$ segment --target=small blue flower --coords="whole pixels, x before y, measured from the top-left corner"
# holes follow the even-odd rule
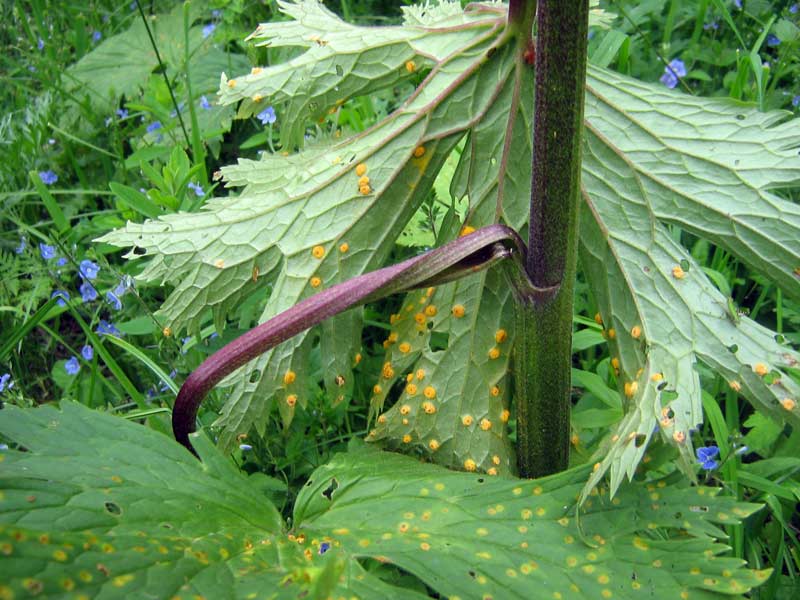
[[[82,347],[81,352],[82,357],[87,361],[92,361],[94,354],[93,347],[87,344]]]
[[[40,51],[44,49],[45,44],[44,40],[40,37],[37,42],[37,46]]]
[[[701,447],[696,449],[697,462],[700,464],[702,469],[707,470],[713,470],[719,467],[719,463],[715,459],[719,454],[719,448],[716,446],[710,446],[706,447]]]
[[[769,34],[767,37],[767,45],[771,47],[775,47],[781,44],[781,40],[777,36],[773,34]]]
[[[68,292],[64,290],[56,290],[51,294],[51,298],[58,298],[57,302],[56,302],[58,306],[65,307],[67,302],[70,298],[70,296]]]
[[[66,371],[69,375],[76,375],[80,369],[80,365],[78,361],[77,357],[74,356],[67,360],[64,366]]]
[[[114,295],[120,298],[127,293],[128,289],[133,287],[132,279],[128,276],[123,276],[120,280],[119,284],[115,287],[113,291]]]
[[[215,9],[211,11],[212,17],[217,18],[219,18],[221,15],[222,11],[219,9]]]
[[[201,197],[205,195],[204,191],[200,185],[195,183],[190,183],[186,186],[190,189],[193,190],[196,196]]]
[[[320,555],[322,555],[326,553],[330,548],[330,543],[328,542],[321,542],[319,546],[318,553]]]
[[[793,107],[797,107],[800,106],[800,95],[796,95],[793,97],[791,102]]]
[[[46,260],[49,260],[55,257],[56,250],[54,246],[48,245],[43,243],[39,243],[39,246],[41,257]]]
[[[717,20],[716,19],[704,24],[703,29],[707,31],[710,30],[718,30],[719,26],[719,24]]]
[[[98,273],[100,269],[98,265],[92,261],[87,259],[81,261],[79,268],[79,273],[82,278],[88,279],[92,280],[96,278]]]
[[[211,23],[206,25],[202,28],[202,35],[204,39],[209,37],[209,36],[213,34],[213,33],[216,28],[216,24]]]
[[[733,0],[733,3],[736,8],[741,10],[742,8],[742,0]]]
[[[103,335],[114,335],[118,337],[122,337],[122,334],[118,328],[112,323],[105,320],[100,320],[96,330],[97,333]]]
[[[107,291],[106,294],[106,301],[113,306],[114,309],[118,311],[122,309],[122,303],[119,297],[111,291]]]
[[[148,125],[146,128],[147,133],[151,133],[160,129],[161,129],[162,125],[160,121],[156,120]]]
[[[240,444],[239,446],[240,450],[245,451],[247,451],[252,450],[252,446],[248,444]]]
[[[127,118],[129,113],[127,109],[123,108],[120,108],[116,110],[116,115],[119,119],[123,119]]]
[[[794,4],[789,8],[789,12],[792,14],[797,14],[800,9],[800,4],[796,4],[798,3]]]
[[[43,171],[38,173],[41,181],[46,185],[52,185],[58,181],[58,176],[51,170]]]
[[[268,106],[268,107],[258,114],[257,117],[261,122],[264,125],[275,123],[276,119],[276,114],[272,106]]]
[[[177,110],[173,109],[170,114],[170,117],[175,118],[178,114],[178,112],[182,112],[185,105],[185,103],[183,102],[179,102]]]
[[[59,257],[56,262],[57,267],[62,267],[66,265],[68,261],[66,257]]]
[[[19,245],[15,248],[15,253],[18,254],[22,254],[24,251],[27,245],[27,241],[25,236],[21,236]]]
[[[208,100],[204,94],[200,99],[200,106],[205,110],[209,110],[212,108]]]
[[[660,79],[661,83],[671,89],[676,87],[680,77],[684,77],[687,73],[684,62],[676,58],[671,61],[669,65],[665,66],[664,73]]]
[[[95,43],[100,41],[102,37],[102,33],[99,31],[95,30],[92,35],[92,38]]]
[[[11,373],[4,373],[0,378],[0,393],[4,392],[9,391],[13,388],[14,384],[13,380],[11,380]]]
[[[93,301],[98,297],[97,291],[92,285],[89,281],[84,281],[79,288],[83,302],[88,302]]]

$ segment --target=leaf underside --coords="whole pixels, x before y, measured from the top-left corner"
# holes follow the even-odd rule
[[[727,548],[714,540],[723,536],[715,523],[734,524],[758,508],[716,495],[718,490],[659,481],[625,486],[612,502],[603,487],[589,498],[581,515],[582,530],[592,545],[583,544],[572,511],[587,472],[583,468],[539,480],[517,481],[456,472],[369,447],[356,448],[314,472],[298,498],[291,530],[246,476],[202,435],[194,439],[203,463],[158,432],[66,401],[59,410],[51,406],[26,410],[10,407],[0,412],[0,433],[27,449],[0,452],[0,560],[2,597],[93,598],[295,598],[299,597],[414,598],[428,597],[380,579],[366,559],[400,567],[444,597],[530,598],[531,589],[592,597],[637,598],[667,592],[708,599],[722,594],[741,595],[767,578],[770,572],[743,570],[740,560],[720,556]]]
[[[252,275],[269,273],[274,289],[260,320],[264,321],[315,291],[316,276],[324,287],[382,265],[401,231],[422,202],[453,147],[465,140],[451,187],[453,198],[469,197],[468,226],[477,227],[499,221],[524,231],[530,187],[532,70],[517,63],[512,39],[504,37],[505,9],[500,5],[477,6],[456,15],[451,5],[427,15],[424,28],[412,17],[401,27],[361,27],[345,24],[314,1],[280,4],[292,21],[261,26],[251,37],[262,45],[304,47],[307,51],[284,64],[254,69],[250,75],[221,79],[221,103],[240,103],[239,114],[247,117],[274,103],[285,147],[301,144],[305,127],[349,99],[374,90],[421,80],[401,107],[367,131],[341,141],[321,133],[305,149],[287,156],[265,154],[260,161],[243,160],[223,170],[228,185],[244,187],[240,196],[214,199],[201,214],[176,215],[129,226],[100,238],[115,245],[144,247],[149,261],[141,280],[177,285],[159,313],[172,328],[197,330],[209,305],[219,326],[238,301],[260,289]],[[698,360],[733,382],[756,407],[776,419],[800,424],[798,409],[784,410],[781,400],[800,397],[797,384],[785,373],[800,357],[769,330],[744,317],[738,324],[729,320],[725,300],[672,235],[673,225],[713,242],[776,282],[787,294],[800,298],[800,209],[769,190],[797,184],[800,123],[781,112],[764,113],[728,101],[693,98],[591,66],[587,76],[580,261],[599,302],[612,355],[620,359],[620,386],[637,382],[623,419],[611,434],[585,494],[610,468],[612,493],[637,466],[650,439],[657,425],[663,440],[678,447],[687,474],[693,460],[690,432],[702,421]],[[417,292],[408,297],[387,341],[387,366],[377,379],[372,408],[379,414],[393,384],[411,374],[398,401],[379,417],[371,438],[449,466],[500,474],[514,473],[514,461],[504,422],[509,404],[508,366],[513,339],[510,298],[500,274],[489,271],[435,289],[423,300]],[[285,398],[292,393],[304,404],[306,365],[317,331],[288,341],[243,368],[220,418],[222,447],[232,447],[236,435],[254,425],[262,432],[275,401],[286,422],[294,415]],[[360,345],[359,312],[321,329],[323,347],[338,349],[325,374],[325,385],[339,395],[334,383],[339,374],[348,382]],[[355,166],[365,163],[371,192],[360,194]],[[765,379],[755,371],[762,364],[780,378]],[[288,369],[298,374],[294,384],[282,383]],[[311,252],[317,244],[326,250],[320,259]],[[674,276],[674,267],[683,266],[684,278]],[[446,233],[457,236],[460,223]],[[513,111],[515,92],[522,101]]]

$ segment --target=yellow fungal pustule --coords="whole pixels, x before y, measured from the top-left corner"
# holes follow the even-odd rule
[[[214,266],[220,269],[224,268],[225,264],[225,263],[224,259],[218,259],[214,261]]]
[[[359,193],[366,196],[370,194],[372,190],[371,189],[369,185],[365,185],[363,186],[359,186]]]
[[[431,439],[428,443],[429,448],[433,451],[437,451],[440,446],[440,445],[439,441],[435,439]]]
[[[296,379],[296,374],[294,371],[290,370],[284,374],[283,379],[284,384],[289,385],[293,383]]]
[[[387,418],[385,414],[384,416],[383,414],[378,417],[377,422],[380,424],[384,424],[387,422]]]
[[[763,363],[756,363],[753,367],[754,372],[758,375],[763,377],[764,376],[769,372],[769,369],[767,365]]]
[[[503,423],[509,422],[508,421],[510,417],[510,412],[508,409],[504,409],[501,413],[501,414],[500,418]]]
[[[403,415],[407,415],[410,413],[411,409],[410,405],[406,404],[405,404],[400,407],[399,412]]]
[[[495,397],[499,396],[501,392],[500,388],[497,386],[492,386],[490,390],[490,394]]]
[[[401,353],[408,353],[411,349],[411,345],[407,342],[401,342],[403,343],[399,344],[398,348]]]
[[[253,67],[251,70],[251,74],[253,75],[257,75],[261,73],[262,72],[262,68],[260,67]]]
[[[359,178],[358,183],[359,187],[364,186],[368,186],[370,183],[370,179],[368,176],[364,175]]]
[[[402,442],[406,444],[410,443],[412,438],[410,434],[404,434],[402,438]]]
[[[420,145],[420,146],[416,147],[413,153],[414,157],[416,158],[420,158],[425,154],[426,150],[424,146]]]
[[[468,414],[461,417],[461,421],[464,426],[469,427],[474,421],[473,417]]]
[[[227,86],[231,89],[235,87],[237,83],[235,79],[230,79],[229,81],[228,79]]]
[[[672,268],[672,276],[676,279],[683,279],[685,276],[685,272],[681,266],[677,265]]]
[[[639,339],[641,336],[642,331],[641,326],[637,325],[631,328],[631,336],[635,339]]]
[[[500,357],[500,351],[498,348],[494,347],[489,350],[488,355],[490,359],[494,360]]]
[[[413,380],[413,373],[409,373],[406,375],[406,379],[407,383],[411,383]]]
[[[415,314],[414,317],[415,322],[419,324],[420,325],[422,325],[426,323],[427,319],[425,314],[420,312]]]
[[[342,253],[346,253],[349,249],[349,244],[345,242],[346,243],[342,243],[339,247],[339,251]]]
[[[258,266],[254,266],[252,272],[252,279],[255,283],[257,281],[260,273],[260,271]]]
[[[794,410],[797,405],[796,401],[791,398],[787,397],[782,400],[781,399],[781,404],[784,409],[788,411],[790,411]]]
[[[436,396],[436,391],[434,387],[432,386],[426,386],[423,391],[423,395],[427,398],[430,399],[434,399]]]
[[[367,167],[365,163],[360,163],[356,166],[355,171],[356,175],[359,177],[363,176],[367,171]]]
[[[684,442],[686,438],[686,436],[685,432],[681,431],[675,431],[672,436],[674,441],[680,444]]]
[[[501,463],[501,460],[499,456],[497,455],[493,455],[491,461],[492,459],[493,464],[498,465]]]
[[[490,430],[492,426],[492,422],[488,419],[484,418],[480,421],[479,425],[482,430],[486,431]]]
[[[474,232],[475,228],[471,226],[467,225],[466,225],[462,227],[462,228],[459,235],[463,237],[468,235]]]
[[[425,401],[427,402],[423,402],[422,407],[423,411],[427,414],[433,414],[436,412],[436,408],[434,404],[429,401]]]
[[[408,60],[410,61],[406,61],[405,66],[406,71],[410,73],[413,73],[416,69],[416,65],[414,61],[412,60]]]
[[[594,315],[594,320],[597,324],[602,326],[603,324],[603,320],[601,315],[599,312]]]
[[[172,333],[171,328],[167,326],[162,329],[163,336],[166,337],[171,337]]]
[[[256,94],[252,97],[252,101],[255,103],[259,103],[263,100],[263,96],[260,94]]]
[[[356,353],[355,357],[354,358],[354,364],[357,365],[361,362],[362,358],[362,357],[361,353]]]
[[[458,318],[462,318],[465,314],[465,308],[464,306],[460,304],[455,304],[457,305],[454,305],[451,311],[454,317]]]
[[[607,330],[607,333],[608,339],[614,340],[616,336],[616,332],[614,328],[611,328]]]
[[[391,344],[395,343],[397,341],[398,337],[398,333],[396,332],[391,332],[387,338],[387,341]]]
[[[464,462],[464,466],[465,470],[472,472],[476,470],[477,466],[476,462],[473,459],[469,458],[471,459],[466,459]]]
[[[291,394],[286,397],[286,402],[289,407],[294,407],[296,404],[297,400],[297,396],[295,394]]]
[[[395,373],[393,368],[390,362],[385,362],[382,368],[382,374],[383,378],[388,379],[393,378]]]
[[[663,374],[659,372],[657,372],[650,376],[651,381],[656,383],[661,382],[664,378]]]
[[[611,364],[613,368],[617,371],[619,370],[620,366],[620,362],[619,358],[615,357],[611,359]]]
[[[316,288],[320,286],[322,282],[322,281],[319,277],[315,276],[310,279],[310,283],[311,287]]]
[[[498,344],[503,342],[506,341],[508,336],[506,330],[502,329],[500,329],[496,331],[495,336],[495,340]]]
[[[580,439],[578,435],[579,434],[573,433],[571,436],[570,441],[571,445],[576,447],[579,445]]]
[[[593,472],[594,472],[598,471],[601,465],[600,462],[596,462],[593,466]]]
[[[638,383],[635,381],[631,381],[624,384],[624,392],[626,397],[631,398],[635,395],[638,389]]]
[[[737,392],[741,391],[741,387],[742,387],[740,382],[736,380],[733,380],[729,382],[729,387],[733,390]]]
[[[428,287],[426,291],[426,295],[429,299],[432,296],[435,291],[435,287]]]
[[[421,368],[416,371],[415,377],[416,375],[417,380],[421,380],[425,378],[426,373],[424,369]]]
[[[487,470],[487,474],[491,476],[497,476],[498,474],[498,472],[496,468],[495,467],[491,467]]]
[[[430,305],[425,308],[424,313],[429,317],[433,317],[437,314],[438,310],[436,306],[434,305]]]
[[[376,385],[373,386],[373,394],[376,395],[380,395],[382,392],[382,388],[381,386],[376,384]]]
[[[417,387],[414,383],[409,383],[408,385],[407,383],[405,390],[408,395],[412,396],[416,394],[417,392]]]

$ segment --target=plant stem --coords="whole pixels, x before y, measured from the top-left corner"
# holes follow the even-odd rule
[[[518,417],[518,463],[520,474],[525,477],[536,477],[567,469],[569,460],[572,315],[577,255],[581,160],[580,154],[583,113],[588,25],[588,0],[539,0],[537,10],[536,71],[532,182],[527,273],[537,290],[522,297],[517,306],[517,339],[515,351],[515,382]]]

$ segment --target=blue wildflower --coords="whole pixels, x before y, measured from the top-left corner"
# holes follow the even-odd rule
[[[703,24],[703,29],[707,31],[710,30],[718,30],[719,26],[719,22],[716,19],[711,21]]]
[[[127,290],[133,286],[131,276],[123,276],[120,280],[119,284],[115,287],[113,291],[114,295],[120,298],[127,293]]]
[[[102,33],[99,31],[95,30],[92,35],[92,38],[94,42],[99,42],[102,37]]]
[[[245,451],[247,451],[252,450],[252,446],[248,444],[240,444],[239,446],[240,450]]]
[[[51,294],[51,298],[58,298],[57,302],[56,302],[58,306],[65,307],[66,305],[66,301],[69,301],[70,297],[69,293],[64,290],[56,290]]]
[[[0,393],[4,392],[9,391],[13,388],[14,384],[13,380],[11,380],[11,373],[4,373],[0,378]]]
[[[179,102],[177,110],[173,109],[170,114],[170,117],[175,118],[178,114],[178,113],[183,111],[185,104],[184,102]]]
[[[122,304],[121,300],[117,295],[112,292],[114,291],[107,291],[106,294],[106,301],[113,306],[114,309],[118,311],[122,309]]]
[[[62,267],[66,265],[68,261],[66,257],[59,257],[56,262],[57,267]]]
[[[733,3],[736,8],[741,10],[742,8],[742,0],[733,0]]]
[[[89,281],[84,281],[79,288],[83,302],[88,302],[93,301],[98,297],[97,291],[92,285]]]
[[[114,335],[122,338],[122,334],[118,328],[112,323],[101,319],[97,327],[96,332],[102,335]]]
[[[148,125],[146,128],[147,133],[151,133],[162,128],[162,124],[157,120]]]
[[[45,44],[44,40],[40,37],[37,42],[37,46],[40,51],[44,49]]]
[[[321,542],[319,546],[318,553],[320,555],[322,555],[326,553],[330,548],[330,543],[328,542]]]
[[[800,95],[795,95],[792,99],[792,101],[791,102],[793,107],[797,107],[800,106]]]
[[[119,119],[123,119],[127,118],[129,113],[127,109],[123,108],[121,108],[116,110],[116,115]]]
[[[664,73],[660,79],[661,83],[671,89],[676,87],[680,77],[684,77],[687,73],[684,62],[676,58],[671,61],[669,65],[665,66]]]
[[[82,357],[87,361],[92,360],[94,355],[93,347],[87,344],[82,347],[81,352]]]
[[[209,36],[213,34],[213,33],[216,28],[216,24],[211,23],[206,25],[202,28],[202,35],[204,39],[209,37]]]
[[[268,107],[258,114],[257,117],[261,122],[264,125],[275,123],[276,119],[276,114],[272,106],[268,106]]]
[[[200,99],[200,106],[205,110],[210,110],[211,106],[208,100],[204,94]]]
[[[211,11],[212,17],[217,18],[219,18],[221,15],[222,11],[219,9],[215,9]]]
[[[204,191],[200,185],[195,183],[190,183],[186,186],[190,189],[193,190],[196,196],[200,197],[204,196],[205,192]]]
[[[781,44],[781,40],[777,36],[773,34],[769,34],[767,37],[766,42],[767,40],[767,45],[771,47],[775,47]]]
[[[51,170],[43,171],[38,173],[41,181],[46,185],[52,185],[58,181],[58,176]]]
[[[92,261],[87,259],[81,261],[79,268],[79,273],[82,278],[88,279],[92,280],[96,278],[98,273],[100,269],[98,265]]]
[[[66,371],[69,375],[74,375],[78,373],[80,369],[80,365],[78,361],[77,357],[74,356],[67,360],[64,366]]]
[[[39,243],[39,246],[41,257],[46,260],[49,260],[55,257],[56,250],[54,246],[45,244],[43,243]]]
[[[27,245],[27,241],[25,236],[21,236],[19,245],[15,248],[15,253],[18,254],[22,254],[24,251]]]
[[[792,14],[797,14],[800,9],[800,4],[796,4],[798,3],[794,4],[789,8],[789,12]]]
[[[706,447],[701,447],[696,449],[697,462],[700,463],[702,469],[707,470],[713,470],[719,467],[719,463],[715,459],[719,454],[719,448],[716,446],[710,446]]]

